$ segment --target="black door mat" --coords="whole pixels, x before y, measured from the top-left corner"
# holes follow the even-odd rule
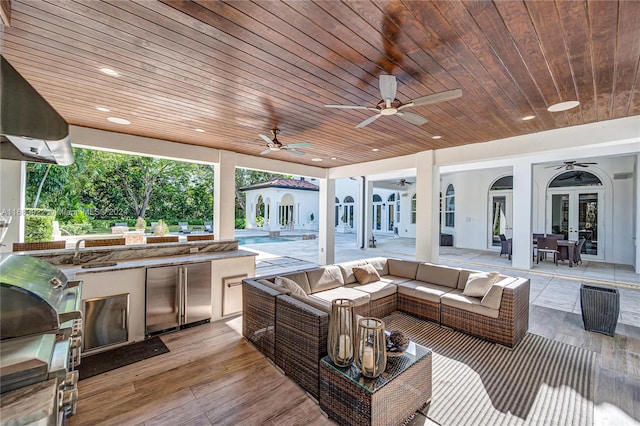
[[[167,347],[158,336],[152,338],[93,355],[86,356],[81,358],[81,362],[78,367],[79,375],[79,381],[88,378],[137,362],[162,354],[170,352]]]

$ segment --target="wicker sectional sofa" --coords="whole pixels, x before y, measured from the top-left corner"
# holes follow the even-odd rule
[[[296,282],[306,294],[297,294],[275,284],[276,276],[243,279],[243,336],[316,399],[319,392],[319,361],[327,352],[327,337],[331,300],[339,298],[347,298],[356,301],[356,314],[381,318],[395,311],[399,311],[512,348],[526,335],[529,318],[529,279],[499,275],[483,298],[466,296],[464,291],[469,275],[478,272],[428,263],[379,257],[354,261],[281,275]],[[360,285],[354,274],[354,267],[362,268],[366,264],[373,265],[380,280]]]

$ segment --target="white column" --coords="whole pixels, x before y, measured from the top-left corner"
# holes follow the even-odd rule
[[[365,179],[359,176],[358,181],[358,193],[356,200],[357,205],[355,209],[355,226],[357,231],[356,246],[359,248],[366,247],[367,240],[366,239],[366,233],[365,229],[366,219],[366,213],[367,209],[362,207],[367,205],[365,204],[366,198],[366,188]]]
[[[640,275],[640,194],[640,153],[636,157],[634,176],[634,183],[633,183],[635,198],[635,234],[634,238],[635,248],[635,272]]]
[[[515,159],[513,163],[513,200],[512,265],[515,268],[529,270],[532,266],[533,247],[532,244],[532,207],[533,179],[532,174],[533,170],[531,161],[526,159]]]
[[[1,179],[0,192],[0,215],[5,216],[10,216],[12,220],[2,244],[0,247],[0,252],[12,252],[12,247],[14,242],[20,242],[24,241],[24,215],[25,201],[26,163],[21,161],[5,160],[0,160],[0,175]]]
[[[214,234],[217,239],[235,239],[235,165],[236,153],[225,151],[220,151],[220,162],[214,168]]]
[[[439,241],[438,226],[437,218],[434,214],[434,211],[438,211],[438,192],[437,185],[434,185],[434,175],[433,171],[434,157],[434,151],[424,151],[416,154],[416,256],[416,260],[434,262],[434,254],[437,261],[437,249]]]
[[[319,233],[318,250],[319,256],[318,263],[321,265],[335,264],[335,179],[330,179],[324,178],[319,180]]]
[[[364,221],[364,248],[368,247],[370,240],[373,234],[373,213],[372,209],[373,203],[373,182],[365,178],[365,189],[364,194],[365,196],[363,205],[364,213],[363,211]]]

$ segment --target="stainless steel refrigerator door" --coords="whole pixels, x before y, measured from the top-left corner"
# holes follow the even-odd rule
[[[129,293],[119,295],[90,299],[84,301],[84,324],[83,351],[86,352],[107,346],[128,341],[128,317]]]
[[[184,324],[206,320],[211,318],[211,294],[212,290],[211,277],[211,262],[192,264],[184,266],[186,272],[184,276],[184,287],[185,291],[184,298],[185,311]]]
[[[147,268],[146,287],[146,333],[149,334],[159,331],[177,328],[180,324],[181,307],[180,280],[180,268],[175,266],[167,267]]]

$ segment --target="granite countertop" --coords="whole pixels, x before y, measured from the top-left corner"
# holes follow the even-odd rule
[[[244,250],[232,250],[234,251],[214,252],[205,252],[190,254],[185,254],[160,257],[98,262],[88,262],[85,264],[100,263],[117,263],[114,265],[91,268],[90,269],[82,268],[82,265],[58,265],[57,267],[70,279],[86,274],[152,267],[161,266],[173,266],[210,261],[215,260],[241,257],[256,256],[258,253]]]

